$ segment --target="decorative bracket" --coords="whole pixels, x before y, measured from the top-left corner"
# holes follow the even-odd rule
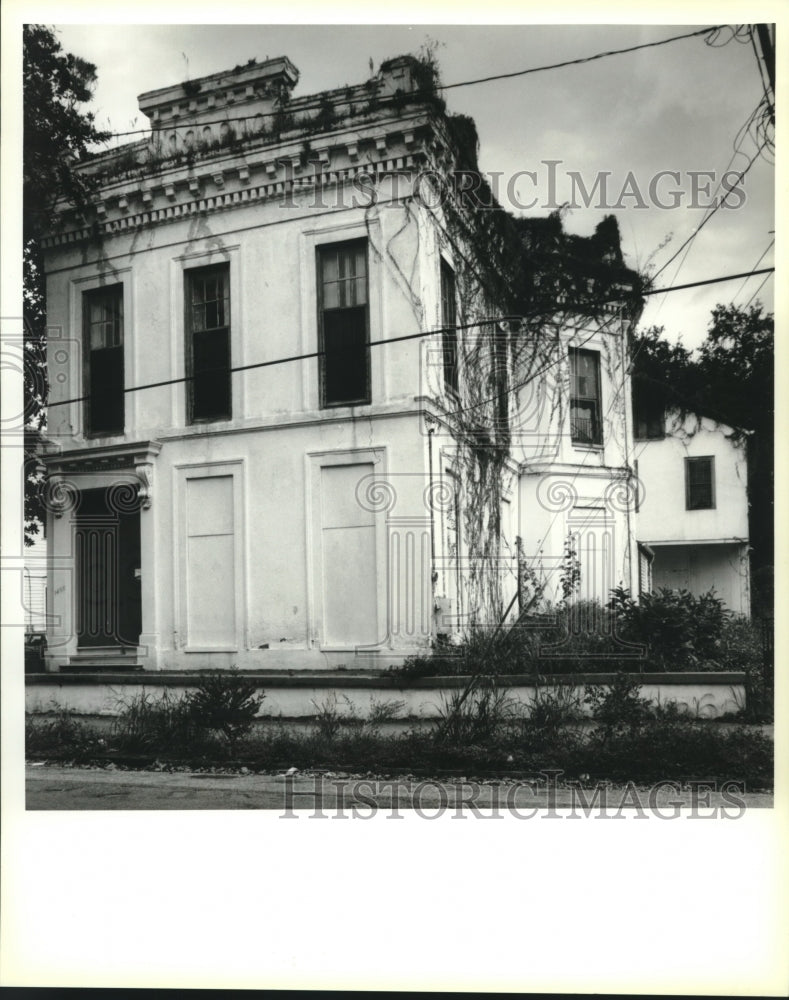
[[[140,500],[142,509],[146,510],[151,508],[152,503],[154,468],[152,463],[145,463],[136,465],[135,472],[140,482],[137,493],[138,499]]]
[[[65,513],[73,510],[76,505],[77,496],[74,484],[69,481],[61,474],[50,474],[48,478],[45,503],[56,519],[61,519]]]

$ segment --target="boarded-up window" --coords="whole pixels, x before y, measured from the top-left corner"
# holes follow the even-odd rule
[[[370,402],[370,364],[368,306],[367,247],[365,239],[348,243],[325,246],[318,249],[319,324],[321,356],[320,360],[321,396],[322,406],[361,404]]]
[[[235,567],[235,540],[233,480],[231,475],[187,479],[186,506],[186,602],[188,643],[190,647],[211,647],[232,648],[236,646]]]
[[[686,510],[710,509],[715,507],[714,476],[714,457],[710,456],[685,458]]]
[[[357,487],[360,481],[373,473],[373,464],[355,464],[321,468],[322,580],[324,618],[324,643],[348,647],[373,644],[379,641],[377,611],[378,602],[375,539],[375,514],[360,504],[357,498]]]
[[[231,376],[229,267],[225,264],[187,271],[185,276],[186,324],[186,351],[188,415],[189,422],[229,419],[232,415]]]
[[[86,433],[95,435],[123,434],[125,421],[124,392],[124,352],[123,285],[115,285],[86,292],[83,297],[84,380],[85,386],[85,421]]]

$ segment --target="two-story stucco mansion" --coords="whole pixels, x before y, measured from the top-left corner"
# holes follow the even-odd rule
[[[465,624],[496,621],[522,584],[524,563],[557,591],[570,538],[584,596],[604,597],[618,583],[636,589],[635,510],[630,492],[632,433],[623,318],[615,313],[598,327],[569,324],[555,343],[552,371],[516,381],[500,361],[518,330],[495,320],[502,307],[487,299],[484,311],[470,311],[459,286],[475,250],[453,234],[440,200],[426,197],[429,181],[452,173],[458,152],[442,106],[426,96],[418,60],[393,58],[363,85],[296,99],[297,69],[284,57],[141,95],[140,107],[151,123],[150,137],[96,156],[82,167],[97,183],[94,203],[82,217],[66,205],[45,246],[51,391],[45,460],[49,483],[48,669],[118,666],[186,671],[208,667],[314,669],[389,664]],[[464,465],[469,443],[458,429],[467,381],[490,379],[496,414],[508,425],[505,448],[480,392],[478,430],[498,459]],[[495,465],[496,489],[482,490]],[[562,405],[546,405],[549,387]]]

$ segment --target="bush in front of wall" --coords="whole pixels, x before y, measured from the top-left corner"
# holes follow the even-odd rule
[[[244,677],[234,668],[229,671],[215,671],[203,676],[197,690],[188,696],[188,710],[191,719],[198,728],[210,732],[220,732],[226,740],[231,756],[235,751],[239,740],[248,734],[266,696],[263,692],[258,693],[258,682],[253,679]]]

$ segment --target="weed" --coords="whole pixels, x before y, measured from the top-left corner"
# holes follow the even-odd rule
[[[509,694],[509,688],[500,688],[496,676],[479,675],[474,686],[454,690],[450,695],[442,695],[442,700],[438,709],[439,721],[435,734],[436,741],[459,745],[475,744],[489,740],[499,733],[504,723],[512,721],[517,703]]]
[[[547,735],[556,735],[566,726],[578,721],[582,714],[582,698],[573,684],[564,684],[538,683],[531,701],[528,719],[529,728],[538,730]]]
[[[589,685],[586,690],[584,701],[590,708],[592,717],[601,724],[603,742],[624,731],[636,732],[653,713],[651,702],[640,697],[641,684],[620,670],[610,685]]]
[[[74,715],[73,710],[61,706],[53,705],[53,714],[44,716],[25,716],[25,742],[26,752],[32,754],[44,754],[55,751],[69,755],[82,756],[85,751],[100,744],[99,738],[81,721]]]
[[[166,686],[155,698],[144,689],[129,698],[119,698],[117,702],[119,713],[114,722],[112,733],[113,742],[119,749],[132,752],[188,750],[201,736],[190,711],[190,698],[188,694],[175,695]]]
[[[343,723],[342,713],[339,708],[339,700],[336,693],[332,691],[319,703],[313,700],[311,703],[316,710],[315,723],[315,735],[324,742],[332,743],[340,733]],[[345,705],[352,709],[350,700],[344,695]]]
[[[202,677],[196,691],[174,694],[165,686],[156,699],[144,690],[129,699],[119,699],[120,712],[114,726],[113,737],[120,748],[133,751],[162,750],[189,753],[211,742],[212,734],[219,733],[224,739],[227,750],[233,755],[240,739],[248,733],[265,697],[264,693],[257,694],[257,681],[243,677],[235,669],[228,671],[215,671]]]
[[[266,697],[264,692],[258,693],[258,682],[253,679],[242,677],[235,668],[229,671],[215,671],[203,677],[196,691],[188,697],[188,713],[191,721],[198,729],[222,732],[232,756],[235,752],[238,741],[248,733]]]

